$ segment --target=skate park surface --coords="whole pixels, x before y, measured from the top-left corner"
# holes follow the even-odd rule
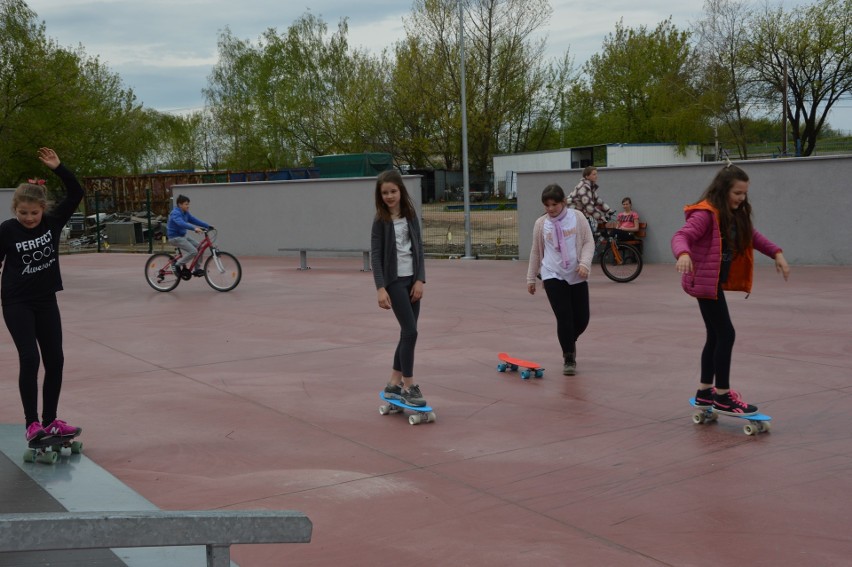
[[[554,319],[543,290],[527,294],[525,261],[428,260],[414,374],[438,421],[414,426],[398,415],[379,415],[379,394],[387,380],[399,329],[393,314],[378,308],[372,274],[360,271],[362,258],[311,258],[311,270],[300,271],[298,257],[242,257],[243,280],[233,292],[219,293],[197,278],[166,294],[153,291],[143,279],[144,254],[63,255],[61,262],[65,290],[58,294],[63,321],[65,370],[59,417],[83,428],[84,454],[64,457],[55,465],[23,463],[23,419],[17,387],[17,353],[6,331],[1,342],[0,452],[1,512],[95,509],[231,510],[244,509],[300,510],[314,522],[310,544],[241,545],[231,548],[232,561],[241,566],[368,566],[391,561],[409,566],[595,566],[848,565],[852,547],[849,517],[852,489],[852,348],[852,267],[794,265],[787,283],[768,264],[757,265],[752,295],[726,294],[736,332],[731,385],[773,419],[771,432],[747,437],[739,420],[722,416],[715,424],[694,425],[688,399],[695,394],[704,329],[695,300],[683,294],[673,264],[648,264],[636,281],[624,285],[607,280],[596,265],[590,278],[591,322],[578,344],[578,375],[563,377]],[[543,379],[522,380],[517,373],[497,373],[497,352],[538,362],[546,368]],[[136,565],[131,558],[78,559],[60,553],[51,564]],[[0,554],[0,565],[44,565],[46,554]],[[156,565],[203,565],[203,552],[197,559],[148,560]]]

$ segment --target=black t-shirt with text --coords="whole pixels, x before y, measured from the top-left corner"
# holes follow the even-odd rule
[[[2,268],[0,279],[0,299],[3,305],[47,298],[56,292],[63,289],[59,266],[59,241],[61,232],[80,203],[85,193],[73,173],[61,164],[53,172],[59,177],[67,192],[66,197],[51,210],[45,211],[40,224],[33,228],[26,228],[15,217],[0,223],[0,264]]]

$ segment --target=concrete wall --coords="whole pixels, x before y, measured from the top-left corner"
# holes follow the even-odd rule
[[[852,208],[852,156],[823,157],[737,162],[750,176],[749,200],[752,204],[755,227],[762,233],[783,248],[786,259],[792,264],[829,265],[852,265],[852,224],[845,217]],[[697,200],[722,165],[715,162],[664,166],[599,169],[599,193],[610,206],[620,211],[622,197],[631,196],[634,208],[648,225],[644,246],[645,259],[650,262],[674,263],[670,248],[670,239],[683,222],[683,206]],[[580,170],[563,170],[518,173],[519,256],[528,260],[534,222],[543,212],[540,198],[543,188],[550,183],[559,183],[567,193],[582,179]],[[759,262],[772,263],[759,254]]]
[[[15,188],[4,189],[6,188],[0,188],[0,222],[12,217],[13,215],[11,211],[11,204]]]
[[[173,189],[173,197],[183,194],[191,199],[190,213],[214,226],[220,231],[217,243],[224,250],[239,255],[254,255],[269,256],[298,254],[278,252],[278,248],[322,248],[342,250],[369,250],[371,225],[375,215],[375,177],[323,179],[215,184],[176,185]],[[420,176],[404,176],[404,182],[420,214]]]

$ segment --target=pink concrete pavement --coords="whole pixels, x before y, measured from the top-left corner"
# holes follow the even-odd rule
[[[681,293],[673,265],[649,265],[635,283],[615,284],[595,270],[591,283],[592,321],[579,344],[579,375],[563,378],[554,320],[543,292],[527,295],[522,262],[428,260],[415,373],[439,421],[414,427],[398,416],[380,416],[378,393],[385,383],[398,328],[393,315],[377,308],[371,274],[359,272],[360,258],[312,259],[310,271],[297,271],[298,258],[243,258],[244,280],[234,292],[218,293],[196,278],[170,293],[156,293],[143,281],[143,255],[105,254],[62,257],[65,291],[60,294],[66,346],[66,373],[60,415],[85,427],[86,456],[163,509],[298,509],[314,521],[313,542],[307,545],[236,546],[232,558],[242,566],[353,566],[398,563],[410,566],[713,565],[848,565],[852,549],[849,514],[852,497],[852,354],[852,267],[795,267],[787,284],[769,267],[758,267],[753,295],[728,295],[737,333],[732,384],[774,418],[772,433],[745,437],[739,420],[724,418],[714,425],[694,426],[687,400],[694,392],[704,331],[695,302]],[[0,423],[17,423],[21,418],[15,349],[7,336],[0,344],[0,361],[7,370],[1,383]],[[527,381],[496,371],[496,353],[504,350],[547,366],[544,379]]]

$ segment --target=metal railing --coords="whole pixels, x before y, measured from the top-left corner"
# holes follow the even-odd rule
[[[230,545],[236,544],[307,543],[311,541],[312,523],[308,517],[298,511],[235,510],[231,511],[164,511],[29,513],[0,514],[0,552],[181,546],[206,546],[207,567],[230,567]]]

